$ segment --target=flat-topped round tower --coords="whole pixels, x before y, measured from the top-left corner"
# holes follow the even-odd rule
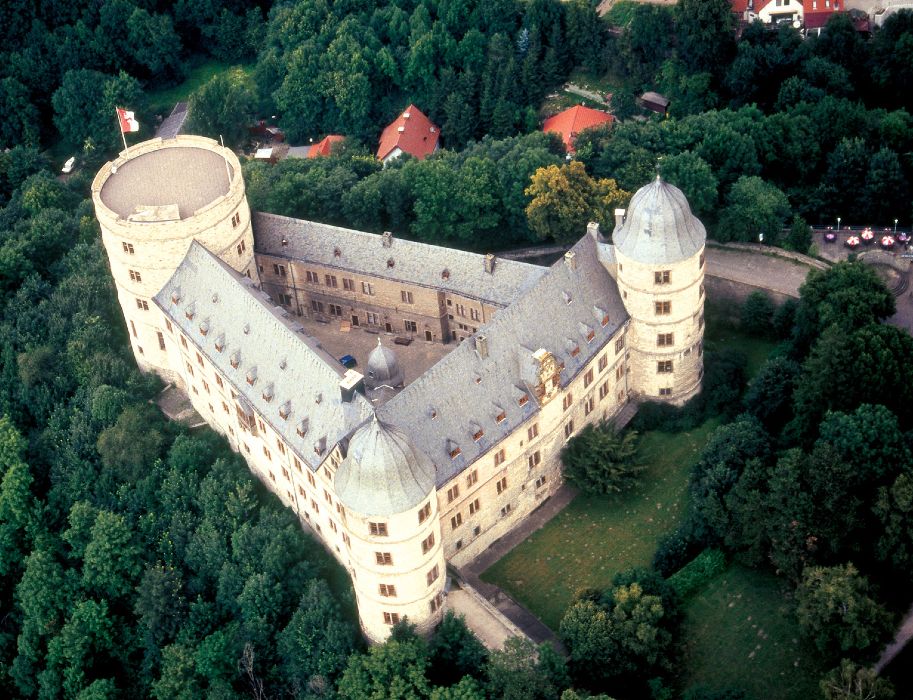
[[[116,160],[106,163],[97,174],[92,186],[93,201],[120,301],[130,333],[132,347],[140,369],[156,371],[168,380],[174,379],[166,354],[165,331],[150,301],[170,277],[184,257],[191,241],[195,239],[240,273],[258,279],[253,257],[253,238],[240,163],[234,153],[210,139],[196,136],[179,136],[172,139],[154,139],[137,144],[122,152]]]
[[[703,370],[704,284],[704,253],[706,234],[704,226],[693,214],[683,192],[658,177],[635,193],[623,220],[613,231],[618,286],[631,319],[628,345],[631,356],[629,386],[636,387],[643,398],[681,404],[700,391]]]
[[[412,444],[402,431],[375,417],[352,434],[346,457],[336,472],[334,484],[338,499],[346,509],[345,525],[350,541],[350,561],[362,629],[371,642],[381,642],[388,637],[394,623],[406,617],[422,632],[430,632],[442,616],[442,596],[446,575],[435,483],[436,469],[430,458]]]

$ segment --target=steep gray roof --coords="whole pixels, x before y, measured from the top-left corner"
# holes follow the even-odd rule
[[[371,516],[389,516],[418,506],[432,491],[435,481],[435,466],[428,457],[412,445],[407,436],[398,428],[382,422],[376,417],[355,432],[349,442],[347,455],[336,472],[335,483],[337,496],[346,507],[361,514]]]
[[[575,376],[603,347],[628,318],[616,284],[598,259],[596,239],[589,232],[572,248],[574,267],[560,259],[520,299],[498,312],[474,337],[484,336],[488,355],[482,358],[473,339],[465,341],[377,410],[380,418],[401,428],[437,466],[436,485],[443,485],[539,410],[533,390],[536,379],[531,354],[542,347],[566,364],[560,378],[563,386]],[[517,400],[524,394],[529,398],[522,407]],[[451,457],[458,447],[459,455]],[[573,348],[580,347],[575,357]],[[496,420],[503,412],[504,420]]]
[[[383,345],[378,336],[378,344],[371,352],[368,358],[365,376],[365,383],[367,387],[372,389],[382,385],[388,385],[395,388],[404,385],[404,373],[393,350]]]
[[[692,213],[686,198],[681,190],[657,177],[654,181],[638,190],[632,198],[623,223],[614,229],[613,242],[619,252],[630,259],[647,264],[657,264],[679,262],[696,254],[706,243],[706,232],[704,226]]]
[[[501,305],[508,305],[545,274],[545,270],[537,266],[505,259],[497,259],[492,273],[485,272],[485,256],[478,254],[396,238],[386,247],[382,236],[319,223],[257,212],[252,216],[256,252],[372,275],[378,277],[436,288]]]
[[[265,294],[255,289],[249,279],[239,275],[195,241],[172,277],[153,300],[167,317],[200,347],[200,351],[228,380],[235,392],[254,408],[313,470],[320,465],[333,446],[371,415],[371,404],[357,392],[351,402],[343,402],[339,384],[345,369],[280,308],[270,305]]]

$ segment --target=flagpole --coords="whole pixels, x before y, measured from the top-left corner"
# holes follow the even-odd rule
[[[227,157],[224,152],[225,147],[224,144],[224,139],[220,133],[220,140],[223,150],[223,157],[225,164],[229,188],[231,185],[231,173]]]
[[[128,148],[126,140],[122,122],[121,121],[120,114],[117,107],[115,107],[116,118],[118,124],[118,128],[120,131],[124,145],[125,152]]]

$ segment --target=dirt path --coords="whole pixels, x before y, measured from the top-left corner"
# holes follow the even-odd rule
[[[581,96],[605,106],[609,106],[603,95],[586,89],[572,83],[568,83],[563,88],[568,92]]]
[[[894,641],[886,647],[874,668],[875,673],[878,674],[897,656],[913,636],[913,607],[911,607],[904,618],[901,625],[896,634]]]

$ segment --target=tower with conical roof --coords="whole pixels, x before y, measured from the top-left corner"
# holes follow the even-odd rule
[[[373,390],[383,386],[387,386],[394,389],[404,387],[404,376],[403,371],[393,350],[383,345],[379,337],[377,346],[373,349],[368,358],[365,379],[366,388]]]
[[[430,458],[414,446],[401,430],[375,417],[352,434],[346,457],[335,474],[335,491],[346,510],[345,525],[349,543],[353,581],[362,630],[371,642],[381,642],[387,638],[394,624],[406,618],[421,632],[429,632],[441,619],[446,569],[437,504],[436,469]]]
[[[635,193],[622,223],[616,225],[613,234],[617,281],[623,301],[631,318],[628,336],[629,368],[629,385],[644,399],[681,404],[699,392],[703,373],[704,295],[704,255],[706,236],[705,227],[692,213],[686,198],[680,190],[658,177]]]

